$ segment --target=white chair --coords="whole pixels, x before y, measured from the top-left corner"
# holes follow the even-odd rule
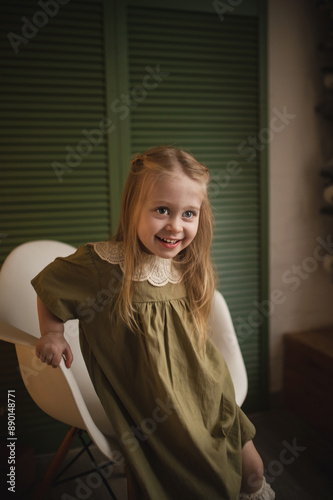
[[[66,256],[74,252],[75,248],[69,245],[55,241],[33,241],[23,244],[12,251],[3,264],[0,274],[0,339],[14,343],[23,381],[30,395],[37,405],[47,414],[71,427],[56,454],[35,496],[36,500],[45,498],[45,493],[50,487],[80,428],[88,432],[91,439],[109,461],[119,458],[119,453],[115,456],[115,450],[119,450],[112,426],[93,387],[80,350],[77,320],[68,321],[65,325],[65,335],[73,352],[74,360],[70,369],[66,368],[62,359],[59,369],[55,369],[42,363],[35,355],[35,344],[40,336],[35,292],[30,282],[34,276],[57,257]],[[212,338],[223,355],[228,365],[235,388],[237,404],[241,405],[246,397],[247,389],[247,376],[243,360],[226,302],[220,293],[216,292],[211,316]],[[113,492],[108,487],[111,497],[115,498]],[[129,499],[131,495],[128,482]]]
[[[241,406],[245,400],[248,389],[248,381],[246,369],[233,324],[229,310],[225,300],[219,291],[215,291],[210,317],[211,334],[210,338],[214,343],[223,356],[228,366],[235,390],[236,403]]]
[[[35,344],[40,336],[37,309],[36,294],[30,282],[34,276],[57,257],[72,254],[76,249],[69,245],[55,241],[33,241],[24,244],[13,250],[3,264],[0,274],[0,338],[15,344],[17,356],[23,381],[34,402],[47,414],[71,427],[56,454],[52,462],[35,498],[44,499],[46,492],[51,485],[79,430],[86,430],[94,443],[108,460],[113,460],[112,449],[119,450],[113,430],[90,380],[79,346],[78,320],[68,321],[65,325],[65,335],[72,349],[74,358],[71,369],[67,369],[62,361],[59,369],[54,369],[41,362],[35,354]]]

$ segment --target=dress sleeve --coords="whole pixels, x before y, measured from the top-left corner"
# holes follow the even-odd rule
[[[98,294],[100,289],[99,276],[96,267],[92,249],[88,246],[82,246],[73,254],[64,258],[57,258],[40,272],[31,282],[36,292],[45,305],[53,314],[64,322],[70,319],[82,318],[82,313],[89,303],[91,303]]]

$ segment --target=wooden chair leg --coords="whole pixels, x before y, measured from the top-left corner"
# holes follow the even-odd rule
[[[71,446],[73,442],[77,436],[80,430],[75,427],[71,427],[67,433],[50,464],[46,472],[42,481],[38,487],[33,497],[33,500],[45,500],[46,493],[50,488],[63,462],[66,457]]]
[[[125,469],[127,481],[127,499],[130,500],[134,500],[134,498],[132,486],[129,470],[127,466],[125,466]]]

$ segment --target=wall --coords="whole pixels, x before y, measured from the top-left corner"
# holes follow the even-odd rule
[[[282,114],[283,108],[292,116],[284,118],[285,124],[283,130],[275,132],[269,147],[270,181],[270,290],[280,289],[279,304],[275,304],[270,313],[270,348],[271,392],[282,389],[283,337],[284,332],[305,330],[333,325],[333,280],[323,269],[319,258],[326,253],[319,247],[318,236],[324,241],[330,240],[333,226],[333,217],[319,215],[319,209],[323,205],[322,190],[325,181],[319,175],[323,162],[333,156],[332,124],[316,113],[314,107],[321,101],[323,93],[318,46],[321,36],[317,20],[318,12],[310,0],[269,0],[269,112],[272,117],[276,107]]]

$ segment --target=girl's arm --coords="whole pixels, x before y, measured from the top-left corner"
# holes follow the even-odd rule
[[[62,321],[50,312],[39,297],[37,295],[37,305],[39,320],[41,336],[36,345],[36,356],[42,361],[55,368],[59,366],[62,357],[64,355],[66,367],[69,368],[73,360],[73,357],[70,346],[64,337],[64,326]]]

